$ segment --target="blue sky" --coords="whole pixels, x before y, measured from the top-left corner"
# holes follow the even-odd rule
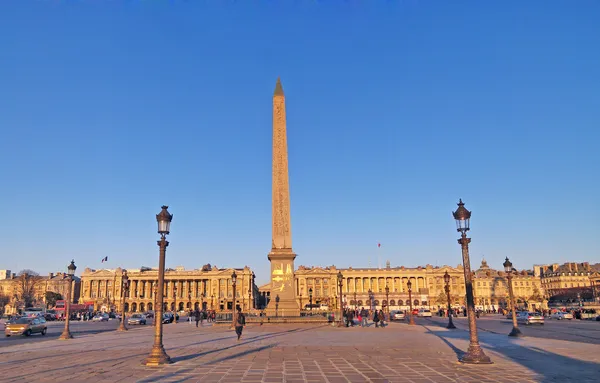
[[[102,267],[101,258],[109,256],[108,267],[156,266],[158,254],[155,216],[166,203],[174,216],[166,265],[196,268],[210,262],[220,267],[249,266],[257,270],[258,282],[267,281],[271,240],[271,97],[277,77],[281,76],[287,103],[292,225],[296,265],[376,266],[390,259],[392,266],[457,265],[462,260],[451,213],[460,197],[472,211],[472,265],[478,266],[483,255],[497,269],[507,255],[518,268],[530,268],[532,264],[571,261],[600,262],[599,144],[600,94],[600,3],[593,1],[508,1],[498,2],[460,1],[10,1],[0,4],[0,161],[0,198],[3,202],[1,267],[15,271],[28,267],[43,273],[63,270],[73,257],[80,269]]]

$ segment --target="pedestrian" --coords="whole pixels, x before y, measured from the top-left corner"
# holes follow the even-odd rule
[[[360,312],[361,322],[361,327],[364,327],[368,325],[367,319],[368,315],[368,314],[367,310],[363,307],[362,307]]]
[[[197,308],[194,313],[195,323],[196,323],[196,327],[198,327],[198,324],[201,319],[201,313]]]
[[[375,325],[377,329],[378,325],[380,319],[378,315],[378,311],[376,309],[373,313],[373,321],[375,324]]]
[[[237,336],[237,340],[239,341],[242,335],[243,327],[246,325],[245,316],[241,311],[241,307],[238,307],[238,311],[236,320],[235,329]]]

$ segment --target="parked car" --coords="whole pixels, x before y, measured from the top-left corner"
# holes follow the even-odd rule
[[[551,319],[555,319],[559,320],[566,319],[571,320],[573,319],[573,315],[570,313],[558,311],[559,312],[554,313],[551,315]]]
[[[146,316],[142,314],[134,314],[128,318],[127,323],[130,325],[146,325]]]
[[[147,316],[145,317],[148,318],[154,318],[154,312],[150,311],[146,312],[143,315]]]
[[[405,319],[405,315],[403,311],[392,311],[390,314],[390,320],[403,320]]]
[[[42,335],[46,335],[47,327],[45,319],[41,318],[28,318],[24,317],[18,319],[13,322],[7,323],[5,327],[5,336],[9,337],[13,335],[22,335],[29,336],[35,333],[39,333]]]
[[[164,313],[163,316],[163,322],[161,323],[165,324],[172,323],[174,320],[175,319],[173,314],[171,313]]]
[[[100,322],[104,321],[108,321],[109,319],[109,315],[105,313],[101,314],[98,314],[92,318],[92,321],[100,321]]]
[[[525,312],[519,312],[517,316],[517,322],[523,323],[528,325],[531,324],[535,324],[535,323],[543,325],[544,323],[544,318],[542,314],[541,313],[533,312],[527,312],[523,311]]]
[[[417,314],[418,317],[432,317],[432,314],[430,310],[428,309],[420,309]]]

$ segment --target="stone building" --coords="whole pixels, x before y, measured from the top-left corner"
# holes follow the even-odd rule
[[[50,273],[46,276],[31,275],[26,277],[17,275],[7,270],[8,278],[0,279],[0,297],[4,297],[7,302],[4,308],[4,312],[8,314],[13,314],[21,310],[25,309],[27,305],[23,296],[24,292],[23,290],[27,290],[26,294],[29,295],[30,306],[39,307],[46,305],[46,292],[53,292],[61,295],[64,300],[70,283],[65,272]],[[71,302],[76,304],[79,298],[80,284],[80,279],[75,275],[71,283]],[[22,281],[24,277],[28,280],[26,282]]]
[[[208,264],[199,269],[187,270],[182,267],[165,270],[164,310],[174,311],[176,307],[178,311],[200,308],[219,310],[232,310],[233,295],[232,276],[234,269],[229,268],[223,269]],[[87,267],[82,275],[82,303],[92,305],[96,311],[119,311],[123,310],[122,285],[122,277],[125,270],[120,268],[94,270]],[[141,312],[154,310],[156,303],[156,289],[158,282],[158,268],[143,267],[138,269],[126,269],[129,282],[129,290],[124,303],[126,312]],[[246,266],[242,269],[235,269],[237,277],[236,288],[236,304],[246,310],[256,307],[255,301],[258,297],[258,290],[254,283],[255,276],[251,269]]]
[[[409,308],[408,282],[410,279],[413,308],[425,308],[436,309],[447,306],[444,277],[446,271],[450,276],[450,290],[451,302],[454,307],[464,306],[466,294],[462,264],[455,267],[426,265],[413,268],[401,267],[390,267],[389,261],[385,268],[351,268],[339,269],[334,266],[326,267],[312,267],[300,266],[294,275],[296,294],[299,305],[304,308],[310,301],[309,292],[312,288],[312,303],[326,305],[329,310],[339,308],[339,289],[337,285],[337,275],[340,270],[343,276],[342,287],[342,301],[345,306],[354,307],[373,307],[380,309],[389,302],[389,310],[400,309],[405,310]],[[479,268],[472,272],[475,302],[477,309],[490,310],[508,306],[508,290],[505,272],[491,269],[484,260]],[[539,278],[535,277],[531,271],[522,271],[514,274],[513,281],[515,298],[519,306],[544,307],[543,292]],[[273,299],[277,292],[270,291],[270,284],[265,284],[259,289],[265,300]],[[386,297],[386,285],[389,292]]]
[[[579,290],[589,290],[591,286],[591,282],[590,278],[600,273],[600,263],[590,265],[590,262],[577,263],[573,262],[569,262],[562,265],[557,264],[545,265],[538,265],[534,266],[536,272],[539,276],[542,282],[542,286],[547,293],[549,297],[560,295],[567,294],[570,289]]]

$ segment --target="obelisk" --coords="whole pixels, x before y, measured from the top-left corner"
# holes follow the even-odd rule
[[[273,142],[272,165],[272,248],[268,256],[271,263],[271,288],[270,299],[267,309],[268,316],[299,316],[299,307],[297,303],[294,285],[294,260],[296,256],[292,249],[288,166],[285,97],[280,79],[278,77],[273,97]]]

